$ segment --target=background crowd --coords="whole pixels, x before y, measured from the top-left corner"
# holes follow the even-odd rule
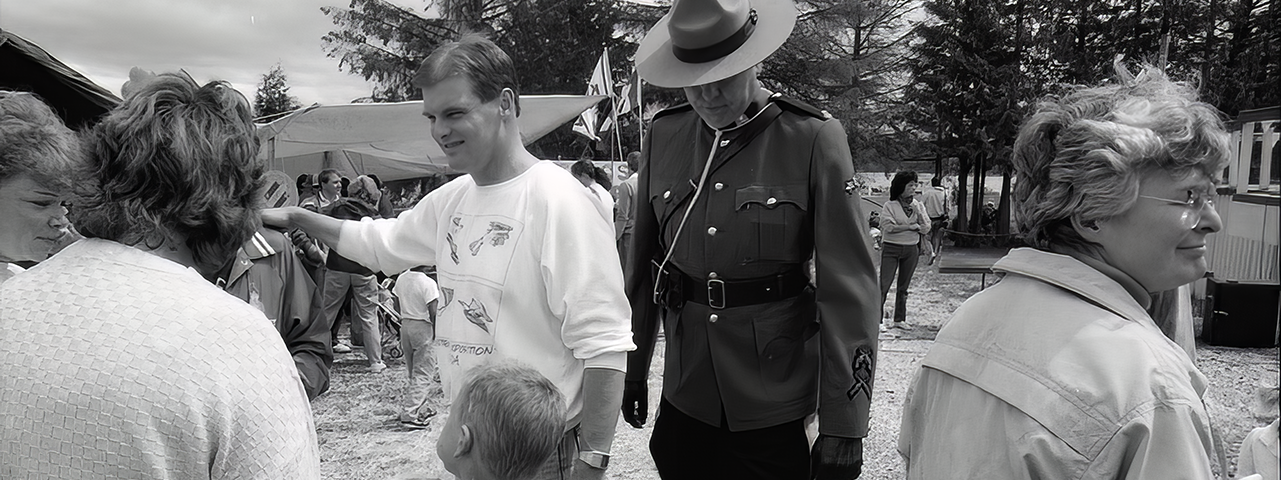
[[[879,217],[881,270],[877,273],[844,129],[819,109],[767,90],[758,77],[760,63],[786,42],[798,15],[790,1],[684,1],[654,26],[636,54],[639,74],[654,85],[680,89],[690,103],[657,114],[641,151],[627,158],[631,177],[615,186],[587,161],[566,170],[535,158],[521,142],[519,88],[511,58],[488,39],[471,34],[435,49],[414,76],[434,138],[459,176],[396,216],[378,178],[326,170],[298,178],[299,206],[264,209],[269,197],[248,101],[223,81],[201,85],[183,72],[156,75],[135,69],[119,106],[85,132],[73,132],[34,94],[0,91],[0,261],[0,429],[0,478],[319,478],[317,436],[308,401],[327,391],[334,354],[361,349],[371,375],[382,374],[391,335],[408,366],[409,385],[398,420],[408,428],[424,428],[438,413],[431,398],[439,392],[450,406],[435,453],[458,478],[603,478],[619,417],[637,429],[649,420],[646,385],[659,330],[665,334],[663,385],[649,450],[663,478],[858,478],[862,469],[880,330],[908,329],[906,301],[914,270],[938,256],[949,203],[937,176],[923,189],[915,172],[897,172]],[[1026,247],[1013,250],[992,267],[1005,277],[958,308],[914,376],[898,441],[910,478],[1210,478],[1227,467],[1203,400],[1207,382],[1196,366],[1186,285],[1206,274],[1206,237],[1223,228],[1211,195],[1230,153],[1221,114],[1156,67],[1117,65],[1117,81],[1043,99],[1015,140],[1016,220]],[[1277,423],[1249,435],[1238,472],[1276,478]],[[587,254],[597,245],[617,245],[619,256]],[[884,303],[897,277],[893,315]],[[345,314],[351,345],[339,342]]]

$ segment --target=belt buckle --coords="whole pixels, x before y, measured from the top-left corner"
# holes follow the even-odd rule
[[[708,306],[713,309],[721,309],[725,308],[726,299],[725,290],[725,282],[720,279],[708,279],[707,284]]]

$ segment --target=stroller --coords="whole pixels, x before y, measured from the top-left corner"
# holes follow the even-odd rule
[[[391,358],[398,359],[404,356],[400,341],[401,321],[396,297],[391,293],[391,287],[394,281],[392,278],[388,277],[378,284],[377,297],[377,312],[379,325],[381,333],[381,341],[384,358]]]

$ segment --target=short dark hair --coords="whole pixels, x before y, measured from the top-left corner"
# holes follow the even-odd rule
[[[931,185],[935,187],[937,187],[941,186],[942,181],[942,177],[941,176],[936,174],[932,177],[931,181]]]
[[[333,179],[342,177],[340,173],[337,169],[330,168],[326,168],[321,171],[318,175],[318,182],[322,184],[327,183]]]
[[[514,109],[517,117],[520,113],[518,77],[513,61],[504,51],[491,41],[478,34],[471,33],[462,35],[458,40],[440,45],[426,58],[412,79],[412,84],[420,88],[429,87],[452,76],[461,75],[467,78],[475,95],[485,103],[498,98],[504,88],[511,89],[514,95]]]
[[[626,163],[628,167],[629,171],[634,172],[638,171],[641,157],[641,152],[637,151],[632,151],[627,155],[626,159]]]
[[[913,171],[902,171],[896,173],[891,182],[890,191],[890,200],[897,201],[905,189],[905,186],[909,183],[917,182],[917,174]]]
[[[574,176],[586,176],[595,180],[595,166],[591,161],[584,159],[576,160],[571,166],[570,171]]]
[[[263,164],[257,157],[259,147],[249,102],[226,81],[214,81],[201,86],[185,73],[164,73],[131,91],[123,101],[86,134],[84,150],[87,164],[86,181],[82,182],[72,221],[85,236],[158,249],[172,235],[182,236],[200,270],[220,268],[258,228]]]

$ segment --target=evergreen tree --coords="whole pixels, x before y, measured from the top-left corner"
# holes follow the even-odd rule
[[[442,19],[428,19],[406,9],[381,0],[351,0],[349,8],[321,7],[322,12],[331,17],[337,29],[322,36],[322,43],[328,55],[339,59],[339,67],[374,83],[371,99],[376,102],[394,102],[421,99],[421,91],[412,85],[411,80],[419,65],[437,45],[455,38],[465,25],[458,22]]]
[[[979,232],[984,178],[991,167],[1008,174],[1009,155],[1022,115],[1028,104],[1028,79],[1022,70],[1023,14],[1021,2],[1007,5],[994,0],[936,0],[925,3],[925,8],[932,17],[916,27],[911,64],[912,82],[906,94],[916,107],[916,121],[922,130],[930,133],[941,156],[958,158],[960,166],[960,182],[958,190],[958,216],[954,224],[959,231]],[[967,209],[967,176],[973,172],[974,190]],[[1002,198],[1002,209],[1008,212],[1008,198]],[[1006,226],[998,224],[1003,232]]]
[[[847,132],[855,164],[862,168],[893,168],[899,160],[924,153],[916,135],[908,128],[902,87],[906,80],[907,66],[905,61],[909,39],[906,16],[916,9],[913,0],[801,0],[797,5],[799,13],[797,26],[786,44],[765,62],[761,78],[767,86],[823,109],[841,121]]]
[[[255,114],[259,117],[267,117],[294,110],[301,106],[298,100],[288,94],[289,89],[286,76],[279,62],[267,73],[263,75],[255,96],[254,105]]]

